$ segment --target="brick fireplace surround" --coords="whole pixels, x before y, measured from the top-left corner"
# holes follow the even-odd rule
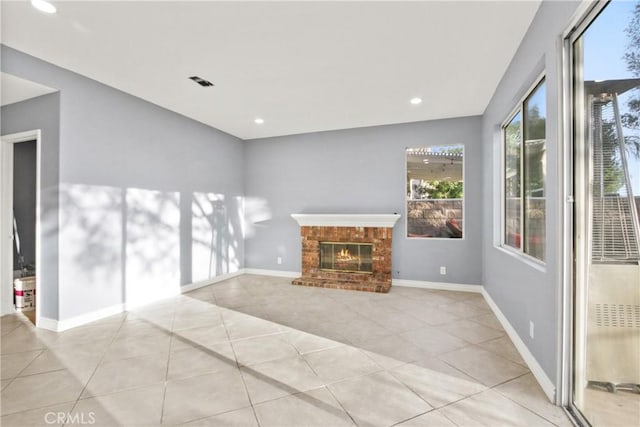
[[[367,215],[347,214],[334,215],[326,214],[291,214],[301,226],[302,250],[302,277],[293,280],[292,284],[297,285],[386,293],[390,291],[392,275],[392,237],[393,227],[401,215],[371,214]],[[320,242],[353,243],[369,243],[373,244],[372,253],[372,264],[373,270],[372,274],[340,271],[329,271],[320,269]]]

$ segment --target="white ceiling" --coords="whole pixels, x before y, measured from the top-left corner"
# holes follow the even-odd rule
[[[87,76],[245,139],[318,131],[482,114],[537,10],[540,1],[314,2],[199,2],[167,1],[143,2],[53,1],[59,12],[50,16],[36,10],[26,1],[2,1],[2,41],[6,45]],[[195,74],[216,84],[205,89],[187,79]],[[409,99],[418,95],[425,100],[420,106],[409,105]],[[263,117],[266,123],[256,126],[254,118]]]
[[[3,106],[22,101],[50,93],[55,92],[56,90],[40,84],[14,76],[8,73],[0,72],[0,105]]]

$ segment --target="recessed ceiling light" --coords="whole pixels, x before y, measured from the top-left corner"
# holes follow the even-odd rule
[[[56,13],[57,10],[55,6],[51,3],[45,0],[31,0],[31,2],[32,6],[41,11],[45,13],[52,14]]]
[[[253,121],[257,124],[259,124],[259,125],[264,123],[264,119],[257,117],[259,118],[257,118]]]
[[[422,103],[422,99],[418,97],[415,97],[411,99],[410,102],[412,105],[418,105]]]

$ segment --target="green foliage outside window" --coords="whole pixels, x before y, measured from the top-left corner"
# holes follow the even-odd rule
[[[457,182],[441,180],[436,180],[430,181],[422,180],[416,191],[425,199],[459,199],[463,197],[463,182]]]

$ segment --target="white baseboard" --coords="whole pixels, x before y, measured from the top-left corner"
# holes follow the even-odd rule
[[[205,280],[185,285],[181,286],[180,289],[181,293],[185,293],[225,280],[245,274],[245,269],[240,269],[239,271],[231,273],[221,275]]]
[[[0,316],[2,316],[16,313],[15,306],[12,301],[10,301],[3,304],[2,305],[2,309],[0,313]]]
[[[67,319],[61,320],[55,320],[41,316],[38,320],[37,327],[57,332],[61,332],[73,328],[87,324],[114,315],[119,314],[127,310],[153,303],[169,298],[234,277],[244,274],[244,269],[237,272],[217,276],[208,280],[181,286],[174,294],[168,295],[164,295],[155,299],[142,302],[134,303],[117,304],[112,306],[97,310]]]
[[[245,268],[244,270],[245,274],[274,276],[277,277],[296,278],[301,276],[301,272],[286,271],[274,270],[261,269]]]
[[[37,321],[37,327],[40,328],[56,332],[58,332],[58,322],[59,321],[41,316],[40,316]]]
[[[482,292],[482,286],[480,285],[460,284],[454,283],[434,282],[422,281],[399,279],[392,279],[392,286],[412,287],[417,288],[431,289],[452,291],[471,292],[478,293]]]
[[[40,316],[37,323],[37,327],[57,332],[61,332],[73,328],[77,327],[114,315],[124,312],[124,304],[117,304],[112,306],[101,309],[63,320],[56,320]]]
[[[483,286],[482,289],[482,294],[495,315],[503,327],[516,348],[534,376],[551,403],[555,403],[555,399],[556,389],[554,383],[551,381],[523,341],[496,304]]]

